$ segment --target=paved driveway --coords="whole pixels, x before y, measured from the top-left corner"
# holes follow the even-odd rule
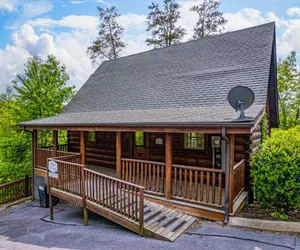
[[[178,249],[182,250],[197,249],[201,249],[260,250],[281,250],[286,249],[300,250],[300,238],[271,234],[258,233],[246,231],[239,229],[225,227],[223,228],[214,223],[205,223],[200,227],[192,229],[184,234],[173,243],[147,238],[143,238],[108,221],[98,216],[91,216],[90,225],[86,227],[82,226],[82,222],[81,211],[76,209],[56,209],[55,219],[56,223],[48,222],[49,209],[40,208],[37,203],[29,202],[4,211],[0,211],[0,249],[45,249],[45,248],[58,249],[140,249],[144,250],[149,249]]]

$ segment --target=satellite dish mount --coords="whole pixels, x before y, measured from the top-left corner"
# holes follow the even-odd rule
[[[237,113],[238,111],[240,115],[238,119],[239,120],[244,120],[246,119],[245,114],[245,110],[251,106],[255,98],[253,91],[250,88],[242,86],[236,86],[229,91],[228,96],[227,98],[230,105],[234,108]]]

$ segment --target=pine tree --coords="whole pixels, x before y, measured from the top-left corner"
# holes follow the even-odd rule
[[[94,64],[97,64],[103,60],[107,59],[109,60],[118,58],[121,54],[125,44],[122,40],[124,30],[122,26],[118,24],[117,19],[118,15],[116,6],[112,6],[112,7],[104,9],[100,7],[97,7],[100,21],[100,30],[96,39],[91,46],[87,48],[87,53]]]
[[[147,45],[153,45],[155,48],[160,47],[167,47],[180,42],[183,37],[186,33],[186,30],[180,26],[176,26],[176,24],[180,18],[179,5],[175,0],[163,0],[163,10],[159,9],[159,4],[152,3],[148,8],[151,10],[147,18],[146,22],[148,26],[147,31],[152,31],[152,37],[146,40]]]
[[[227,21],[223,16],[223,13],[218,11],[219,5],[220,7],[220,2],[212,0],[204,0],[201,4],[193,6],[190,10],[196,12],[198,15],[198,20],[195,27],[194,28],[194,32],[193,39],[203,38],[205,37],[214,35],[220,33],[224,30],[224,25],[226,25]]]

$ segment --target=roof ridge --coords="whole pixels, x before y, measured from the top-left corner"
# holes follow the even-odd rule
[[[100,67],[101,64],[111,62],[116,61],[130,57],[146,53],[152,52],[155,50],[163,50],[172,48],[172,47],[180,45],[194,42],[198,42],[205,39],[205,40],[209,39],[226,35],[242,31],[246,30],[253,29],[264,26],[267,26],[272,24],[275,25],[275,21],[271,21],[273,22],[270,22],[254,26],[237,30],[225,32],[220,34],[215,35],[203,38],[201,38],[190,40],[172,45],[167,47],[157,48],[151,49],[128,55],[127,55],[117,58],[111,60],[107,60],[102,62],[97,69]],[[97,70],[94,72],[95,74]]]

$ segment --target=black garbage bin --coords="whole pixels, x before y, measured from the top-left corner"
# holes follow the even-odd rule
[[[47,185],[45,184],[40,184],[39,187],[39,196],[40,206],[43,207],[48,208],[49,206],[49,194],[47,192]],[[55,206],[59,201],[57,197],[52,197],[53,205]]]

